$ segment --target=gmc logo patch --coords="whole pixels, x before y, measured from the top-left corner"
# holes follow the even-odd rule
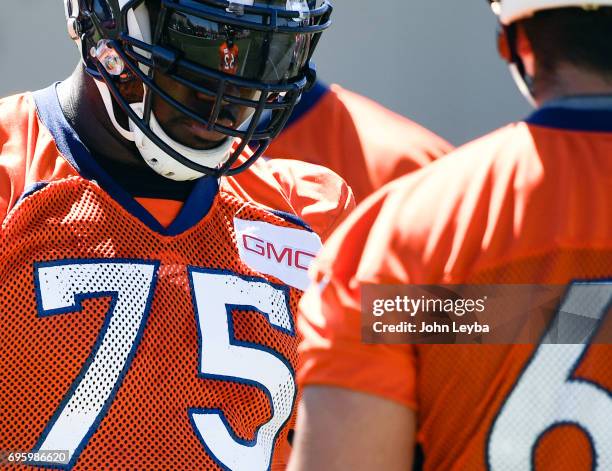
[[[317,234],[303,229],[281,227],[273,224],[260,221],[251,221],[235,218],[234,223],[239,254],[241,259],[249,268],[260,273],[274,276],[286,284],[304,291],[309,285],[308,269],[321,248],[321,241]]]
[[[287,266],[296,268],[307,271],[311,262],[316,256],[316,254],[303,250],[288,246],[277,247],[274,243],[248,234],[243,234],[242,241],[245,250],[257,254],[257,255]]]

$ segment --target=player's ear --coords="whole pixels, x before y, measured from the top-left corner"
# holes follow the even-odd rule
[[[523,26],[520,23],[509,27],[500,26],[497,35],[497,42],[498,52],[502,59],[509,63],[514,62],[513,51],[514,49],[514,54],[518,55],[520,59],[524,64],[525,72],[531,76],[535,74],[535,59],[532,46]]]
[[[520,57],[524,65],[525,71],[529,76],[534,77],[536,70],[536,63],[533,48],[523,25],[519,22],[516,27],[516,47],[517,53]]]
[[[511,50],[509,42],[510,38],[508,37],[508,33],[506,29],[500,26],[497,32],[497,44],[498,52],[501,58],[507,62],[512,62],[512,57]]]

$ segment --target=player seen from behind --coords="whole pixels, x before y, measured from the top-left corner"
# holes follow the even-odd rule
[[[467,145],[418,172],[390,184],[360,206],[326,244],[316,271],[322,283],[304,296],[299,326],[304,336],[299,381],[306,386],[298,415],[298,427],[290,470],[410,470],[416,443],[422,447],[425,470],[563,471],[612,469],[612,346],[602,343],[611,326],[612,279],[612,158],[612,0],[597,0],[584,3],[568,0],[502,0],[492,4],[500,19],[500,51],[512,66],[524,92],[532,99],[538,109],[523,121],[509,125]],[[565,285],[564,303],[550,309],[560,317],[563,310],[589,321],[588,344],[480,345],[366,345],[361,342],[360,297],[364,283],[407,284],[530,284]],[[551,326],[541,326],[541,339],[552,339]]]

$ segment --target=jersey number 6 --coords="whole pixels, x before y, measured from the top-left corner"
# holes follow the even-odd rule
[[[597,332],[612,302],[612,282],[577,283],[571,285],[555,318],[503,406],[495,420],[488,440],[487,453],[488,469],[492,471],[528,471],[536,469],[534,459],[537,447],[544,435],[557,426],[570,425],[578,427],[588,436],[593,452],[593,469],[607,470],[612,469],[612,393],[595,382],[577,378],[574,374],[588,350],[588,341],[581,344],[561,344],[553,338],[558,329],[573,328],[563,324],[563,316],[569,313],[580,317],[580,323],[589,327],[585,340],[590,341]]]

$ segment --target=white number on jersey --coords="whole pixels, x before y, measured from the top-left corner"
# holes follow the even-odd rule
[[[69,467],[71,467],[112,401],[114,395],[133,358],[138,343],[137,339],[142,333],[152,298],[157,263],[151,263],[130,261],[125,263],[89,262],[81,261],[77,263],[47,263],[38,265],[36,271],[36,286],[41,316],[57,315],[78,310],[82,299],[104,296],[113,296],[113,302],[96,343],[81,372],[73,384],[33,451],[38,452],[46,450],[67,450],[71,459]]]
[[[89,357],[32,452],[68,449],[70,456],[69,464],[45,463],[56,467],[71,468],[104,417],[118,390],[136,352],[151,306],[159,262],[129,261],[91,261],[47,262],[36,265],[36,290],[40,316],[58,315],[78,311],[84,299],[105,296],[113,298],[106,320]],[[263,389],[270,401],[273,418],[260,426],[253,442],[244,442],[235,437],[220,411],[190,409],[189,414],[197,434],[211,455],[223,468],[235,470],[269,470],[275,442],[280,430],[289,419],[295,401],[296,389],[293,372],[288,362],[277,353],[255,344],[241,345],[232,334],[231,307],[256,310],[265,315],[273,327],[295,335],[288,303],[288,288],[273,286],[263,279],[243,278],[227,272],[193,268],[190,272],[200,343],[200,369],[203,376],[250,384]]]
[[[293,371],[286,360],[261,346],[251,345],[242,345],[234,339],[230,310],[233,305],[264,313],[273,327],[294,335],[287,291],[263,282],[246,280],[237,276],[195,269],[190,272],[194,292],[200,339],[200,370],[204,377],[220,379],[254,385],[263,389],[268,397],[272,407],[272,418],[258,429],[255,439],[251,442],[242,441],[235,436],[220,411],[203,411],[195,409],[189,412],[195,427],[211,454],[221,463],[233,470],[267,470],[270,466],[273,449],[278,433],[290,417],[295,400],[296,390]]]
[[[587,434],[595,452],[593,458],[598,470],[612,470],[612,393],[599,385],[573,376],[588,348],[588,344],[548,344],[563,313],[573,313],[595,320],[589,340],[595,335],[612,302],[612,283],[579,283],[571,285],[556,316],[535,353],[496,418],[489,437],[487,455],[488,466],[491,471],[530,471],[534,469],[533,459],[538,443],[545,434],[556,426],[564,424],[571,424],[581,428]]]

